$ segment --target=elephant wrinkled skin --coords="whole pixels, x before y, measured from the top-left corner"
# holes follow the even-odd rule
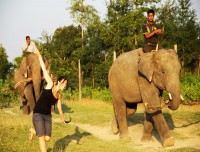
[[[137,107],[137,103],[143,102],[145,109],[145,118],[143,135],[142,140],[146,141],[152,140],[152,134],[153,125],[155,124],[161,139],[163,146],[171,146],[174,144],[174,140],[169,132],[169,128],[163,116],[162,111],[161,104],[163,89],[172,94],[172,101],[171,99],[168,106],[171,110],[175,110],[179,107],[180,101],[180,84],[179,79],[180,69],[180,65],[177,54],[174,50],[170,49],[168,50],[164,49],[143,54],[141,57],[138,55],[139,49],[133,51],[127,52],[119,56],[113,64],[109,72],[109,87],[112,97],[113,104],[114,110],[114,117],[112,127],[114,133],[120,133],[120,138],[128,138],[127,116],[128,116],[136,112]]]
[[[17,68],[14,75],[14,79],[15,83],[16,83],[22,80],[26,79],[24,75],[27,71],[27,63],[28,65],[28,77],[33,79],[32,80],[31,82],[24,83],[23,85],[19,85],[18,88],[20,95],[21,101],[23,105],[22,108],[24,113],[26,114],[30,114],[30,113],[33,109],[37,100],[39,99],[42,87],[43,82],[42,77],[42,72],[38,56],[34,54],[31,54],[27,56],[28,60],[26,60],[26,57],[23,57],[19,68]],[[47,69],[49,70],[49,66],[47,61],[44,59]]]

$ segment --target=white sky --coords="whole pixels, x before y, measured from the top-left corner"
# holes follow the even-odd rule
[[[71,25],[73,21],[70,16],[69,11],[65,10],[70,6],[69,0],[0,0],[0,42],[6,50],[8,56],[8,60],[12,62],[16,56],[20,56],[22,52],[21,47],[25,40],[25,35],[29,35],[33,40],[41,37],[42,32],[45,31],[49,34],[53,34],[56,29],[60,27]],[[103,19],[105,15],[106,11],[106,0],[86,0],[86,3],[94,6],[98,10],[101,17]],[[192,0],[193,8],[197,10],[198,17],[200,21],[200,0]]]

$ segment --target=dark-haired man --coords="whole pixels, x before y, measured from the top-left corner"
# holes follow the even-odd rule
[[[22,63],[21,67],[23,70],[22,69],[23,73],[23,75],[26,79],[28,77],[28,73],[29,65],[30,64],[29,61],[28,55],[32,53],[34,53],[38,51],[38,50],[34,42],[32,40],[31,42],[30,36],[26,36],[26,40],[23,45],[22,47],[23,53],[23,57],[27,58],[26,59],[26,65],[23,65]]]
[[[147,23],[143,25],[142,29],[143,31],[144,41],[143,52],[145,53],[153,51],[151,50],[156,50],[156,46],[158,42],[158,36],[162,34],[162,30],[158,28],[158,27],[154,21],[155,14],[154,10],[151,9],[147,11],[147,19],[148,19]]]
[[[26,52],[31,53],[35,53],[36,51],[37,50],[38,50],[34,42],[32,40],[31,42],[30,36],[26,36],[26,41],[24,43],[22,49],[24,54],[25,52],[28,53]]]

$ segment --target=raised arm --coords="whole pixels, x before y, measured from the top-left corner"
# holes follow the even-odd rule
[[[40,53],[37,49],[35,52],[36,55],[38,55],[40,64],[44,75],[44,77],[47,83],[46,89],[51,89],[53,85],[53,82],[50,76],[49,75],[49,74],[45,66],[44,62]]]

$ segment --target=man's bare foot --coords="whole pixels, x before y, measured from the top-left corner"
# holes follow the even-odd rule
[[[34,134],[36,134],[35,129],[31,128],[30,127],[29,134],[29,141],[32,142]]]

